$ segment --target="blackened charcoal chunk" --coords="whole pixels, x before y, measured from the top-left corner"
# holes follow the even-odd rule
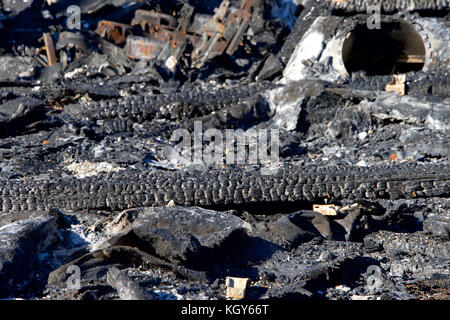
[[[284,67],[280,60],[274,56],[272,54],[267,60],[264,65],[262,69],[258,75],[258,80],[270,80],[281,73],[283,71]]]
[[[127,232],[114,236],[109,240],[109,244],[115,246],[129,246],[138,248],[145,252],[175,264],[200,267],[205,264],[220,258],[220,256],[228,256],[241,253],[245,249],[241,244],[249,238],[248,234],[251,230],[250,225],[241,219],[228,212],[217,212],[196,207],[186,208],[176,206],[161,208],[145,208],[134,210],[136,217],[135,221]]]
[[[310,214],[301,212],[297,212],[287,216],[283,216],[274,222],[268,224],[268,229],[283,242],[287,242],[290,246],[290,247],[294,248],[303,243],[309,242],[311,240],[316,237],[320,237],[321,235],[311,222],[312,218],[314,218],[314,213]]]
[[[363,243],[364,241],[364,248],[366,251],[367,252],[376,252],[382,250],[382,244],[378,242],[373,239],[366,237],[365,236]]]
[[[189,234],[183,234],[167,229],[161,229],[149,228],[149,226],[144,223],[127,233],[120,235],[118,235],[109,240],[110,245],[115,246],[128,246],[137,248],[145,252],[156,256],[172,263],[179,264],[185,262],[190,262],[193,257],[199,253],[201,246],[196,238]]]

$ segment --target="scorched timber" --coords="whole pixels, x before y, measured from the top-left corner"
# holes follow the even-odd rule
[[[2,213],[49,209],[54,208],[73,210],[100,209],[105,210],[122,210],[127,208],[166,205],[171,201],[179,205],[194,206],[207,206],[238,205],[256,203],[283,203],[300,201],[315,202],[327,200],[356,199],[370,199],[385,198],[396,199],[422,197],[449,197],[450,166],[445,164],[410,164],[405,164],[370,167],[335,166],[323,166],[315,165],[305,166],[283,165],[274,175],[263,175],[257,170],[252,171],[240,168],[230,168],[218,170],[160,171],[148,171],[126,170],[100,174],[94,177],[81,179],[69,178],[47,181],[6,180],[0,181],[0,209]]]

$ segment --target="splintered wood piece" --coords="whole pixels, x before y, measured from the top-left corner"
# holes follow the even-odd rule
[[[405,74],[402,74],[398,75],[393,75],[393,78],[391,82],[387,84],[385,90],[389,92],[395,92],[400,95],[404,95],[405,93]]]
[[[313,204],[313,211],[320,213],[323,215],[332,216],[336,216],[339,209],[339,207],[335,205],[329,204],[331,205],[319,205],[315,204],[314,206]]]
[[[56,64],[57,60],[56,59],[56,54],[55,52],[53,40],[50,34],[51,33],[44,33],[43,38],[44,36],[44,40],[47,57],[48,65],[51,66],[55,64]]]
[[[226,277],[226,296],[229,298],[239,299],[243,299],[245,296],[245,292],[248,284],[249,278]]]

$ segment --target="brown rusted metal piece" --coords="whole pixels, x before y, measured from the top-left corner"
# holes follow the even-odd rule
[[[202,28],[195,31],[200,32],[201,38],[201,46],[195,47],[192,55],[193,65],[198,68],[202,67],[207,60],[222,54],[226,48],[227,42],[226,40],[220,41],[226,31],[226,28],[224,24],[226,15],[230,2],[229,0],[224,0],[216,10],[214,15],[208,19],[203,17],[205,21]]]
[[[167,50],[168,56],[163,59],[167,68],[173,72],[178,62],[186,47],[187,43],[187,31],[194,9],[191,5],[186,4],[182,7],[177,29],[173,32],[172,39]]]
[[[135,36],[128,36],[127,41],[125,48],[125,51],[128,56],[134,59],[150,60],[157,58],[160,53],[162,48],[165,42],[158,39],[152,39]]]
[[[131,26],[124,24],[116,22],[104,20],[98,21],[98,24],[95,33],[101,37],[107,40],[113,41],[117,45],[121,45],[125,42]]]
[[[183,7],[178,21],[170,16],[150,11],[138,10],[132,22],[132,25],[140,25],[143,30],[148,33],[148,38],[129,36],[127,42],[125,49],[128,56],[132,58],[149,60],[154,59],[158,59],[164,61],[167,67],[173,72],[179,60],[185,49],[188,40],[187,31],[194,8],[188,4]]]
[[[241,299],[245,298],[245,295],[248,284],[250,279],[248,278],[226,277],[226,297],[228,298],[237,299]]]
[[[254,0],[242,0],[240,8],[234,11],[226,17],[229,4],[229,0],[224,0],[221,5],[216,11],[216,13],[203,28],[202,39],[202,44],[194,50],[193,57],[194,62],[193,65],[198,68],[202,67],[206,61],[211,59],[226,52],[228,55],[232,55],[237,49],[242,37],[251,21],[252,15],[252,9]]]
[[[55,51],[54,44],[52,37],[50,33],[44,33],[43,37],[44,41],[47,58],[48,65],[51,66],[57,63],[56,55]]]
[[[226,53],[229,55],[231,55],[236,51],[241,39],[243,35],[247,29],[251,21],[252,15],[252,9],[254,0],[243,0],[241,4],[241,8],[230,16],[230,20],[238,24],[239,25],[228,47]]]
[[[153,11],[143,10],[140,9],[135,12],[135,15],[131,23],[132,27],[137,25],[141,26],[142,30],[147,32],[158,31],[161,29],[175,30],[178,24],[177,19],[169,15]]]

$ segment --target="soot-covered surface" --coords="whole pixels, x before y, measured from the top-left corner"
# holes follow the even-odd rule
[[[238,39],[235,51],[195,58],[196,37],[204,31],[194,28],[195,15],[211,20],[221,2],[183,1],[5,1],[1,1],[0,110],[0,298],[51,299],[143,299],[154,300],[227,299],[225,277],[249,278],[245,299],[341,299],[345,300],[408,299],[449,299],[450,181],[449,152],[450,129],[448,1],[384,1],[380,11],[382,28],[372,34],[365,26],[370,15],[361,1],[224,1],[228,6],[225,17],[214,16]],[[194,12],[187,26],[184,51],[171,51],[168,59],[161,50],[159,59],[133,59],[121,37],[94,32],[101,20],[108,20],[129,26],[138,9],[171,15],[183,28],[182,12]],[[218,144],[219,163],[203,156],[196,162],[190,157],[214,144],[204,136],[213,132],[218,143],[230,129],[250,135],[256,132],[277,133],[280,145],[272,145],[272,156],[250,163],[251,147],[244,148],[244,163],[224,161],[240,143]],[[387,63],[407,63],[407,67],[372,69],[366,66],[380,55],[357,48],[365,36],[383,40],[387,33],[394,45],[401,44]],[[164,25],[153,32],[137,24],[124,35],[152,40],[160,29],[180,34]],[[81,30],[67,28],[67,6],[79,5]],[[403,94],[384,90],[397,74],[404,73]],[[38,40],[45,31],[54,40],[54,60],[42,47]],[[250,19],[240,28],[231,28],[227,17],[234,12]],[[333,216],[312,209],[319,204],[333,204],[338,208]],[[217,39],[206,37],[214,51],[228,38],[227,32]],[[180,141],[189,142],[182,153],[174,155]]]

